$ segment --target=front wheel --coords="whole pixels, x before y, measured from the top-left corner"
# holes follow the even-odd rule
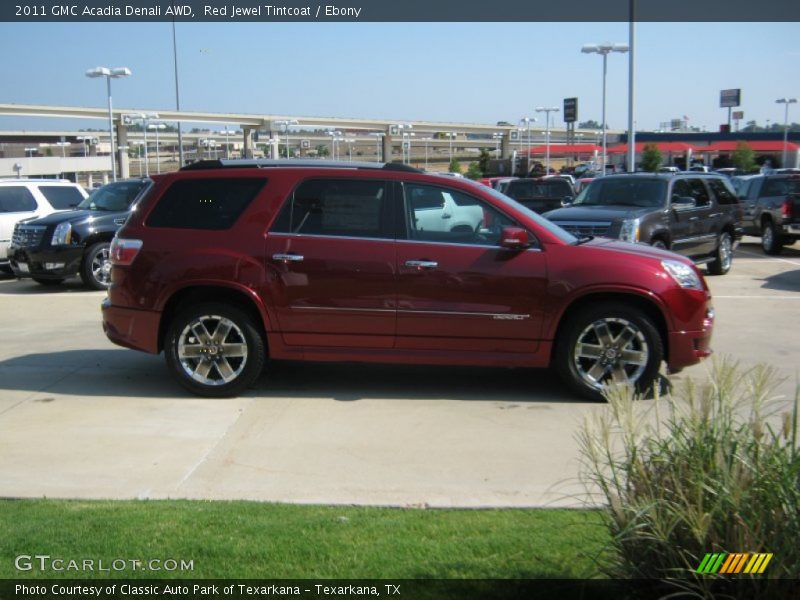
[[[594,400],[602,400],[604,391],[611,384],[631,385],[639,393],[647,393],[657,376],[664,354],[662,340],[651,318],[639,309],[615,304],[602,304],[583,310],[570,318],[557,343],[555,358],[555,368],[567,385],[581,396]]]
[[[84,257],[80,270],[80,275],[83,282],[86,286],[96,290],[105,290],[110,286],[111,278],[110,243],[106,242],[99,242],[91,246],[87,251]]]
[[[727,232],[723,232],[720,236],[718,242],[717,247],[713,256],[714,260],[707,265],[708,272],[713,275],[723,275],[729,272],[732,265],[733,255],[733,245],[731,235]]]
[[[253,319],[246,313],[238,308],[220,303],[206,303],[187,308],[176,317],[169,326],[164,344],[166,361],[173,375],[182,386],[196,394],[209,397],[228,397],[237,395],[254,383],[262,372],[266,358],[265,343]]]
[[[762,226],[762,247],[765,253],[771,255],[777,255],[781,253],[783,246],[783,242],[780,235],[776,230],[774,223],[770,220],[766,220]]]

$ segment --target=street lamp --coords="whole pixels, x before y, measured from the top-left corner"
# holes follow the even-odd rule
[[[502,133],[497,132],[492,134],[492,137],[495,141],[496,149],[495,147],[497,157],[499,160],[500,156],[500,143],[503,137]]]
[[[162,122],[157,124],[149,124],[146,129],[154,129],[156,134],[156,155],[157,169],[157,173],[160,174],[160,153],[159,134],[159,130],[163,130],[167,128]]]
[[[629,46],[625,44],[615,44],[606,43],[600,44],[584,45],[581,50],[582,53],[596,53],[602,55],[603,59],[602,105],[602,117],[601,121],[602,133],[602,175],[605,175],[607,155],[607,135],[606,112],[606,89],[607,67],[607,57],[609,53],[614,52],[624,53],[629,51]]]
[[[559,112],[560,109],[556,107],[535,107],[536,112],[545,112],[546,114],[546,175],[550,175],[550,112]]]
[[[335,160],[337,159],[337,141],[340,140],[343,135],[343,133],[339,131],[334,130],[330,130],[325,133],[331,136],[332,140],[332,159]]]
[[[228,127],[229,126],[225,125],[223,130],[218,133],[226,135],[225,136],[225,158],[228,159],[229,157],[229,134]]]
[[[116,166],[114,152],[114,137],[112,107],[111,84],[111,78],[119,78],[126,77],[131,75],[131,70],[126,67],[111,68],[105,67],[96,67],[86,72],[86,76],[90,78],[106,77],[107,83],[108,109],[108,113],[110,136],[110,144],[111,168],[113,181],[116,181]]]
[[[797,98],[784,98],[776,99],[775,103],[784,104],[785,106],[784,128],[783,145],[782,166],[786,167],[788,147],[788,113],[789,105],[797,102]]]
[[[281,126],[285,128],[286,142],[286,152],[287,160],[289,157],[289,127],[297,125],[300,123],[295,119],[290,120],[286,120],[275,121],[275,125]]]
[[[401,159],[404,164],[406,161],[406,148],[405,146],[408,133],[403,130],[409,130],[413,129],[413,125],[409,123],[402,123],[397,125],[397,128],[401,135]],[[410,154],[409,156],[409,163],[410,161]],[[409,148],[410,146],[410,140],[409,142]]]
[[[144,137],[144,151],[145,173],[145,177],[149,177],[149,160],[148,153],[147,132],[149,125],[151,119],[158,119],[159,115],[156,113],[138,113],[134,114],[129,114],[124,116],[124,121],[130,122],[134,120],[139,120],[142,122],[142,126]]]
[[[30,147],[32,148],[25,148],[24,150],[27,156],[28,153],[30,153],[30,156],[28,157],[32,158],[33,157],[33,153],[38,151],[38,148],[34,147]]]
[[[454,137],[458,136],[456,132],[445,132],[445,134],[449,139],[449,154],[450,162],[452,162],[453,158],[453,146],[452,142]]]
[[[531,170],[531,130],[530,128],[532,123],[537,121],[537,119],[532,117],[522,117],[519,122],[526,124],[527,132],[528,151],[527,152],[527,164],[526,175],[529,175]]]
[[[348,138],[340,140],[348,145],[348,153],[349,161],[352,162],[352,145],[355,141],[355,139],[351,138]]]
[[[77,135],[76,140],[82,142],[83,150],[83,156],[87,158],[87,146],[91,144],[92,137],[88,136],[78,136]]]
[[[380,148],[380,142],[385,134],[382,132],[372,132],[368,135],[375,136],[376,146],[376,154],[375,163],[379,162],[380,157],[381,153]]]

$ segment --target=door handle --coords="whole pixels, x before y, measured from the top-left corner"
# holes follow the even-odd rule
[[[452,215],[448,213],[443,213],[441,217],[443,219],[449,219],[453,216]]]
[[[438,262],[434,261],[424,260],[409,260],[405,262],[405,266],[410,268],[414,268],[420,270],[434,269],[438,267]]]
[[[279,261],[284,263],[295,262],[300,262],[304,260],[304,258],[302,255],[294,254],[284,254],[278,253],[272,255],[272,260]]]

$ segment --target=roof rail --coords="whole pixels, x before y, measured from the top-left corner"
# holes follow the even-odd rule
[[[201,160],[182,167],[180,171],[193,171],[232,168],[309,168],[332,169],[366,169],[373,170],[382,169],[396,171],[423,173],[421,170],[402,163],[377,163],[319,160],[301,160],[285,159],[281,160],[267,159],[236,159],[230,160],[214,159],[212,160]]]

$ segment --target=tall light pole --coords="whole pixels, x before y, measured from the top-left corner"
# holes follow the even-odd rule
[[[627,171],[631,173],[636,171],[635,158],[635,119],[634,112],[635,90],[635,8],[636,0],[630,0],[629,41],[629,58],[628,97],[628,138]]]
[[[83,148],[83,156],[87,158],[87,147],[90,143],[92,138],[89,136],[78,136],[77,135],[76,140],[82,142]]]
[[[86,76],[90,78],[106,77],[107,83],[108,111],[110,142],[111,168],[113,181],[117,180],[116,171],[116,164],[114,152],[114,135],[112,109],[111,78],[119,78],[126,77],[131,75],[131,70],[126,67],[111,68],[105,67],[96,67],[85,72]]]
[[[24,150],[27,157],[27,153],[30,153],[30,156],[28,157],[32,158],[34,152],[37,152],[38,148],[36,147],[31,147],[29,148],[25,148]]]
[[[297,125],[300,123],[295,119],[290,120],[286,120],[281,120],[275,121],[275,125],[281,126],[285,128],[286,142],[286,152],[287,160],[289,157],[289,146],[290,142],[289,137],[289,127]]]
[[[582,53],[595,53],[600,54],[603,58],[602,100],[602,120],[601,124],[602,130],[602,157],[601,161],[602,169],[601,173],[605,176],[607,156],[607,135],[606,112],[606,91],[607,69],[607,57],[609,53],[614,52],[624,53],[629,51],[629,47],[625,44],[616,44],[604,43],[600,44],[584,45],[581,50]]]
[[[531,152],[532,148],[531,143],[531,124],[537,121],[537,119],[533,117],[522,117],[519,122],[521,123],[525,123],[527,130],[527,143],[528,147],[527,154],[527,163],[526,176],[529,176],[531,169]]]
[[[175,91],[176,105],[176,111],[180,114],[180,107],[179,84],[178,71],[177,48],[176,33],[175,18],[173,13],[172,24],[173,50],[174,68]],[[184,167],[184,152],[182,138],[182,127],[180,119],[177,122],[177,126],[179,153],[179,168]],[[173,0],[171,4],[174,10],[175,6],[175,2]]]
[[[381,132],[371,132],[370,135],[375,137],[376,145],[376,152],[375,163],[380,162],[380,153],[381,155],[380,147],[380,143],[385,134]]]
[[[545,131],[546,135],[546,175],[550,175],[550,112],[558,112],[561,110],[556,107],[535,107],[536,112],[546,112],[546,127]]]
[[[156,113],[139,113],[135,114],[125,115],[125,119],[129,121],[136,120],[140,120],[142,123],[142,127],[144,135],[144,151],[145,173],[145,177],[149,177],[149,159],[148,154],[147,131],[149,127],[149,124],[152,119],[158,119],[159,115]]]
[[[788,148],[788,113],[789,105],[797,102],[797,98],[784,98],[776,99],[776,103],[785,105],[784,129],[783,142],[782,167],[786,167]]]
[[[162,123],[154,124],[147,125],[147,128],[155,130],[156,138],[156,153],[157,173],[160,174],[160,150],[159,135],[159,131],[166,129],[166,125]]]
[[[495,144],[496,158],[500,159],[500,143],[504,134],[497,132],[492,134],[492,137],[495,142]]]

